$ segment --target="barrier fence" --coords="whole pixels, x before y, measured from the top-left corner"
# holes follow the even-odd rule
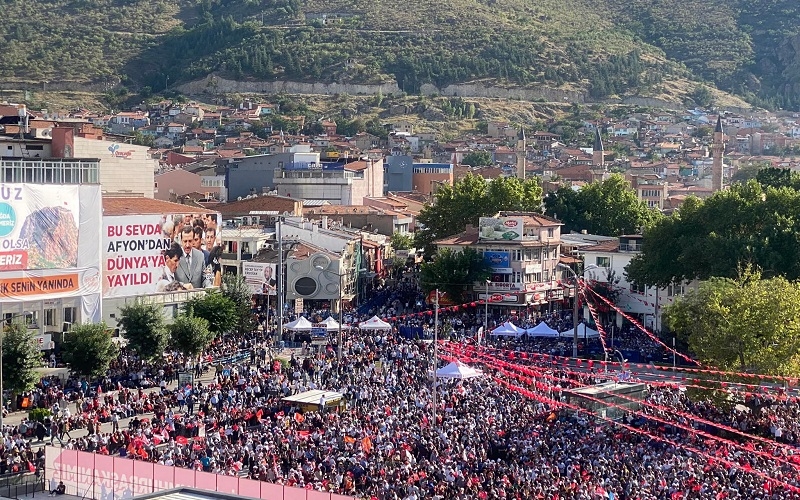
[[[352,500],[353,497],[253,480],[242,477],[222,475],[124,458],[47,446],[45,452],[45,487],[52,491],[62,480],[66,488],[65,494],[87,499],[102,500],[129,499],[134,497],[183,487],[216,492],[263,500]]]

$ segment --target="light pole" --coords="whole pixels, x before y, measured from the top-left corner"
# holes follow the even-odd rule
[[[488,278],[485,282],[486,287],[485,300],[485,309],[484,326],[484,330],[483,334],[484,338],[489,335],[488,330],[488,316],[489,292],[489,286],[491,282]]]
[[[5,325],[0,335],[0,433],[2,433],[3,425],[3,411],[5,407],[4,397],[3,374],[3,343],[5,335]],[[10,322],[16,318],[30,315],[31,313],[27,311],[13,315],[5,319],[5,322]]]
[[[579,287],[580,285],[578,276],[572,268],[562,263],[558,263],[558,267],[568,270],[572,275],[575,281],[575,295],[573,298],[573,352],[573,357],[578,358],[578,315]],[[596,268],[598,266],[591,265],[584,268],[584,271]]]
[[[314,267],[324,273],[328,273],[337,276],[339,280],[338,289],[339,297],[338,304],[339,324],[337,340],[337,361],[341,364],[343,338],[342,334],[343,318],[343,281],[344,273],[340,274],[332,271],[327,270],[321,266],[318,265]]]
[[[438,336],[439,300],[439,290],[438,287],[435,291],[435,304],[434,327],[433,359],[433,385],[432,398],[433,408],[432,406],[433,414],[432,427],[435,428],[437,423],[437,372],[436,374],[438,363]]]

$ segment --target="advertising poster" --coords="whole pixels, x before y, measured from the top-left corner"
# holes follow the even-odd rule
[[[260,294],[274,296],[276,295],[277,275],[277,265],[273,263],[243,262],[243,275],[246,282],[250,287],[252,294]]]
[[[479,218],[479,239],[491,241],[522,241],[524,224],[522,217],[500,217],[496,218],[484,217]]]
[[[201,213],[197,214],[158,214],[107,216],[103,218],[103,297],[120,297],[169,292],[218,285],[221,278],[221,266],[218,261],[222,248],[217,224],[220,218],[218,213]],[[203,229],[202,238],[196,237],[187,243],[181,234],[185,226],[194,227],[196,219],[201,219]],[[184,248],[185,243],[191,245],[193,259],[187,259]]]
[[[496,274],[511,274],[512,270],[510,264],[510,253],[501,251],[484,251],[484,260],[490,267],[492,272]]]
[[[18,270],[69,269],[77,267],[78,257],[79,211],[80,207],[78,186],[45,186],[10,184],[0,186],[0,271]]]
[[[83,307],[82,315],[87,320],[99,318],[98,295],[100,290],[99,245],[96,235],[100,228],[101,198],[99,186],[14,184],[0,184],[0,302],[16,302],[81,296]]]

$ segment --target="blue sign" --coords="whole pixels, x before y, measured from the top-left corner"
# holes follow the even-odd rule
[[[484,260],[490,267],[493,273],[506,274],[512,273],[512,269],[510,267],[510,252],[494,251],[484,251]]]
[[[16,225],[16,214],[14,209],[9,203],[2,202],[0,205],[0,236],[5,237],[12,233]]]
[[[323,170],[327,171],[334,170],[343,170],[346,164],[341,162],[290,162],[292,163],[285,164],[283,168],[285,170]]]

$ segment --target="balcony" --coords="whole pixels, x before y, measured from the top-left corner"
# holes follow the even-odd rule
[[[641,252],[642,250],[642,244],[620,243],[619,246],[619,251],[622,252]]]

